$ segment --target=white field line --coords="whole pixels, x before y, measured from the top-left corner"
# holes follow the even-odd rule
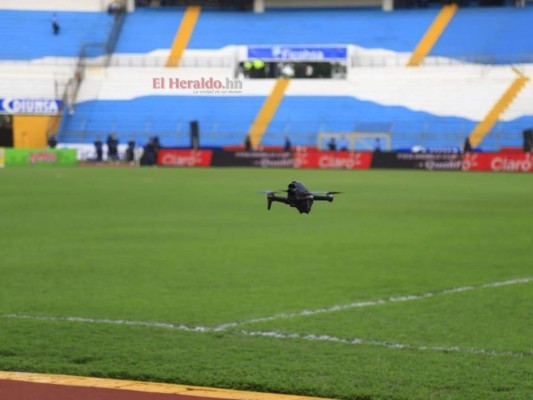
[[[159,328],[169,329],[190,332],[212,332],[219,331],[221,330],[212,327],[200,326],[190,326],[183,324],[175,324],[162,322],[144,321],[120,320],[90,318],[76,317],[63,317],[43,316],[39,316],[24,314],[3,314],[2,317],[4,318],[25,319],[34,320],[68,322],[74,322],[92,324],[100,324],[123,325],[140,327]]]
[[[363,301],[345,304],[335,305],[329,307],[310,310],[305,310],[294,313],[283,313],[272,316],[256,318],[237,322],[231,322],[219,325],[213,329],[224,330],[239,326],[258,323],[267,322],[283,319],[288,319],[315,315],[347,310],[355,308],[360,308],[380,305],[425,299],[431,297],[450,294],[466,292],[481,289],[528,283],[533,281],[533,277],[527,277],[518,279],[488,283],[476,286],[467,286],[455,288],[415,295],[410,295],[367,301]]]
[[[383,347],[394,349],[408,349],[422,351],[453,352],[461,353],[480,354],[494,356],[501,356],[524,357],[533,355],[531,352],[517,352],[493,350],[483,349],[467,348],[455,346],[451,347],[445,346],[418,346],[407,344],[385,341],[378,341],[369,339],[357,338],[343,338],[325,335],[290,333],[284,333],[273,331],[269,332],[261,331],[238,331],[245,336],[256,336],[280,339],[297,339],[316,342],[331,342],[352,345],[367,345]]]
[[[213,327],[203,326],[190,326],[183,324],[176,324],[160,322],[102,319],[75,317],[38,316],[25,314],[2,314],[0,317],[7,318],[52,321],[60,321],[93,324],[108,324],[168,329],[189,332],[205,333],[225,331],[241,325],[320,314],[356,308],[423,299],[438,295],[458,293],[486,288],[506,286],[532,282],[533,277],[489,283],[477,286],[468,286],[449,289],[437,292],[429,292],[424,294],[393,297],[386,299],[353,303],[312,310],[306,310],[296,313],[289,313],[237,322],[231,322]],[[355,345],[368,345],[399,349],[409,349],[425,351],[455,352],[476,354],[514,356],[520,357],[533,355],[531,352],[510,352],[493,350],[439,346],[415,346],[406,344],[357,338],[342,338],[326,335],[304,334],[240,330],[236,332],[242,335],[267,337],[281,339],[299,339],[313,341],[332,342]]]
[[[448,352],[478,354],[492,356],[503,356],[520,357],[533,356],[532,352],[515,352],[485,349],[466,348],[454,346],[415,346],[409,344],[360,338],[343,338],[327,335],[288,333],[284,333],[273,331],[252,331],[240,330],[235,332],[243,336],[272,338],[277,339],[296,339],[317,342],[328,342],[339,343],[349,345],[365,345],[389,348],[392,349],[407,349],[421,351]],[[51,321],[61,321],[94,324],[107,324],[157,328],[199,333],[220,332],[221,330],[217,328],[200,326],[192,327],[181,324],[175,324],[156,322],[148,322],[124,320],[97,319],[74,317],[61,317],[35,316],[19,314],[4,314],[2,318],[10,318],[36,320]]]

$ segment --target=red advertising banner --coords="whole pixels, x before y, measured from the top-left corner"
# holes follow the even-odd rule
[[[311,168],[334,169],[369,169],[371,165],[373,152],[342,152],[320,151],[302,151],[295,154],[294,168]]]
[[[463,171],[482,171],[505,172],[533,172],[533,155],[529,153],[511,153],[502,152],[498,153],[465,153],[463,157]]]
[[[212,152],[211,150],[183,150],[161,149],[158,154],[157,165],[163,166],[184,167],[207,167],[211,166]]]

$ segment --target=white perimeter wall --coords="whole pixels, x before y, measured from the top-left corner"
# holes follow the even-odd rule
[[[0,0],[0,9],[23,10],[36,10],[51,11],[76,11],[99,12],[107,10],[108,5],[114,0]],[[129,11],[134,11],[134,0],[125,0]]]

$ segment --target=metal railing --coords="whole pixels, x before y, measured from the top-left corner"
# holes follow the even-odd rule
[[[421,66],[451,66],[471,64],[486,65],[502,65],[533,64],[533,53],[524,53],[513,54],[463,54],[444,56],[427,56],[422,62]],[[349,64],[350,68],[367,67],[401,67],[406,65],[410,57],[410,54],[396,54],[370,55],[362,53],[350,57]]]
[[[58,131],[63,121],[63,117],[65,110],[72,114],[76,98],[84,78],[86,65],[92,65],[96,61],[99,65],[108,66],[111,55],[115,48],[123,23],[126,13],[125,8],[119,8],[114,10],[114,18],[112,26],[105,42],[85,43],[81,46],[75,66],[75,70],[73,75],[67,82],[61,97],[62,101],[59,114],[60,122],[53,118],[49,122],[46,135],[50,136]]]
[[[453,123],[423,122],[410,122],[358,123],[351,124],[352,128],[344,130],[346,134],[358,132],[373,133],[389,133],[393,149],[409,148],[415,146],[432,147],[455,147],[460,148],[475,126],[475,122]],[[105,136],[111,133],[119,134],[124,138],[130,136],[134,136],[139,144],[146,142],[154,136],[159,136],[163,146],[186,146],[190,142],[189,121],[175,120],[175,129],[160,128],[148,118],[142,123],[129,123],[136,128],[129,129],[119,120],[124,122],[125,118],[109,121],[98,121],[100,126],[107,126],[108,130],[96,131],[91,128],[84,128],[92,125],[88,119],[80,122],[76,131],[66,131],[62,133],[70,142],[91,143],[96,135]],[[287,135],[295,145],[316,145],[319,132],[334,132],[342,134],[343,130],[336,129],[338,125],[324,121],[323,123],[294,121],[276,124],[270,127],[270,132],[263,137],[262,144],[272,146],[282,146]],[[215,121],[204,122],[200,121],[200,142],[201,146],[232,145],[242,145],[247,132],[241,128],[235,131],[234,124],[229,122]],[[491,131],[482,142],[481,147],[485,149],[498,149],[503,146],[520,146],[522,142],[522,131],[530,127],[515,123],[509,123],[499,122]]]
[[[142,54],[137,55],[129,54],[115,54],[110,58],[109,66],[118,67],[138,67],[142,68],[157,67],[165,67],[168,57],[169,56],[157,56]],[[236,64],[235,58],[230,56],[189,56],[185,55],[180,61],[180,67],[191,68],[234,68]]]

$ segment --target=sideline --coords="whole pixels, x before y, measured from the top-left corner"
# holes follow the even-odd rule
[[[0,371],[0,380],[7,380],[49,384],[80,387],[87,387],[105,389],[116,389],[151,393],[184,395],[189,396],[220,399],[237,400],[331,400],[321,398],[279,394],[241,391],[235,390],[172,384],[98,378],[62,375],[15,372]]]

